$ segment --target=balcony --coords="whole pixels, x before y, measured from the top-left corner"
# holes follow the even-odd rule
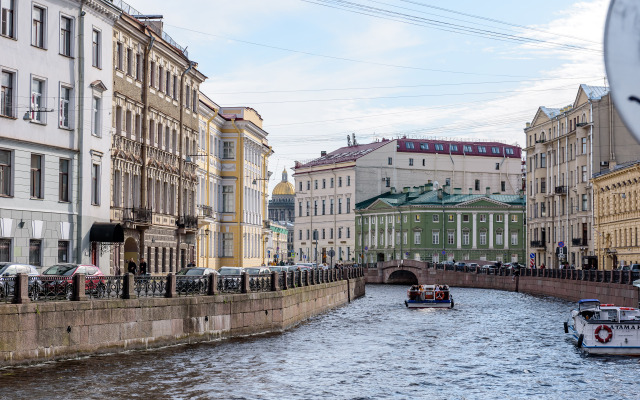
[[[531,248],[545,248],[546,246],[544,241],[542,240],[534,240],[530,242]]]
[[[270,225],[270,221],[268,220],[263,220],[263,228],[268,230],[272,227]]]
[[[588,242],[586,238],[573,238],[572,241],[572,245],[575,246],[586,247],[588,246]]]
[[[124,208],[122,216],[123,222],[129,222],[134,223],[138,225],[152,225],[152,210],[144,208],[135,208]]]
[[[198,216],[204,218],[209,219],[213,219],[213,209],[211,206],[203,205],[198,205],[198,212],[199,210]]]
[[[566,186],[556,186],[555,189],[555,194],[564,195],[566,195],[568,191],[568,187]]]
[[[184,216],[180,216],[177,222],[178,227],[183,228],[187,230],[197,230],[198,228],[198,218],[197,216],[189,215],[182,215]]]

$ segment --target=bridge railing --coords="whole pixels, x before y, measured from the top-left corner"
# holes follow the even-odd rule
[[[4,304],[49,301],[80,301],[87,300],[96,301],[114,299],[129,299],[147,297],[207,296],[223,294],[278,291],[344,280],[365,277],[365,267],[343,267],[325,270],[319,269],[282,272],[252,275],[245,273],[241,275],[209,275],[204,277],[192,276],[177,276],[171,273],[165,276],[146,275],[136,276],[129,274],[114,276],[87,277],[83,273],[72,277],[31,277],[25,274],[20,274],[15,277],[1,277],[0,282],[0,304]]]

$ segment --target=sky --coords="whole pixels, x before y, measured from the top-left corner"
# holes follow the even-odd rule
[[[346,136],[354,132],[359,143],[406,136],[413,138],[436,137],[463,139],[488,139],[524,145],[524,125],[532,120],[539,106],[562,107],[573,104],[579,84],[606,85],[602,47],[608,0],[540,0],[534,1],[478,0],[240,0],[235,2],[216,0],[127,0],[142,13],[164,15],[164,30],[182,46],[188,46],[189,56],[208,78],[200,90],[221,106],[244,106],[253,108],[263,117],[263,126],[275,153],[269,158],[270,190],[279,182],[284,167],[292,176],[294,161],[307,161],[346,145]]]

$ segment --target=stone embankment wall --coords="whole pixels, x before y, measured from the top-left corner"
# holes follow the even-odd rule
[[[283,331],[306,319],[343,305],[365,294],[365,278],[359,277],[350,279],[289,289],[283,291],[170,298],[151,298],[73,301],[39,302],[0,305],[0,365],[24,364],[100,353],[149,348],[182,343],[194,343],[238,336]]]

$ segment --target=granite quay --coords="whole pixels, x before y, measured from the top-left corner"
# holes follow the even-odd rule
[[[66,277],[34,278],[21,274],[15,278],[3,279],[0,287],[4,304],[0,301],[0,366],[24,364],[110,352],[150,348],[183,343],[195,343],[239,336],[283,331],[306,319],[345,304],[365,294],[364,268],[343,268],[338,269],[286,272],[263,275],[213,275],[203,278],[177,277],[171,273],[164,277],[104,276],[95,279],[79,275],[68,281]]]
[[[639,307],[639,288],[634,285],[634,281],[640,279],[640,273],[631,271],[576,270],[568,269],[490,268],[473,268],[431,263],[412,260],[401,260],[375,263],[366,265],[365,277],[367,283],[418,283],[422,284],[445,283],[454,287],[462,287],[492,289],[520,292],[534,295],[551,296],[570,301],[577,301],[584,298],[596,298],[603,302],[624,306]]]

